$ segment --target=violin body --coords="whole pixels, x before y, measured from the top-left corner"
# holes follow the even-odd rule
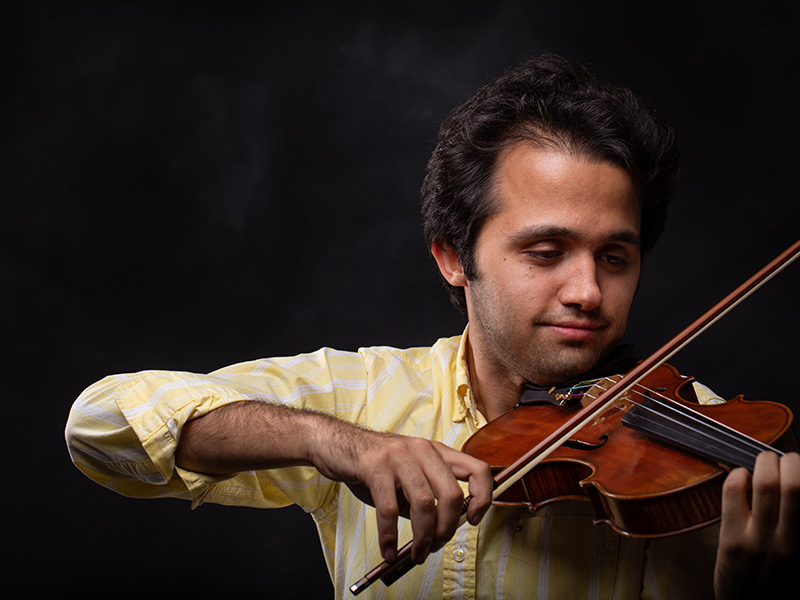
[[[779,403],[745,401],[741,395],[723,404],[697,405],[691,378],[681,376],[671,365],[663,364],[636,384],[632,391],[620,397],[495,500],[499,505],[525,505],[534,511],[559,500],[576,499],[591,501],[598,523],[606,523],[621,534],[636,537],[660,537],[698,529],[720,519],[721,489],[727,470],[717,462],[693,454],[656,440],[623,424],[621,419],[643,398],[636,388],[652,390],[759,441],[772,444],[788,430],[792,420],[791,410]],[[531,446],[548,435],[582,408],[581,402],[566,406],[544,402],[536,405],[521,405],[488,424],[466,441],[462,451],[488,462],[495,474],[513,463]]]

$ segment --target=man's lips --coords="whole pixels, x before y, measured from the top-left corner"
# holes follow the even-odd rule
[[[569,340],[578,341],[582,341],[588,339],[604,326],[601,323],[584,321],[566,321],[564,322],[546,323],[542,324],[559,337]]]

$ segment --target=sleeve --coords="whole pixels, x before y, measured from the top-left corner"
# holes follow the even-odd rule
[[[71,459],[82,472],[98,483],[123,495],[142,498],[173,497],[191,500],[194,507],[203,502],[270,508],[296,503],[308,511],[316,510],[335,494],[336,484],[308,466],[239,473],[231,477],[213,477],[180,469],[175,464],[174,457],[182,428],[187,421],[234,402],[249,400],[283,403],[337,415],[337,404],[358,405],[358,397],[341,398],[333,383],[333,373],[321,350],[313,360],[298,361],[300,369],[288,369],[279,360],[251,362],[245,369],[233,367],[207,375],[178,372],[152,371],[107,377],[86,389],[72,405],[65,433]],[[347,362],[349,373],[361,374],[365,370],[351,357]]]
[[[217,408],[238,401],[253,399],[253,394],[230,381],[220,382],[206,376],[175,372],[148,371],[141,373],[108,377],[86,389],[74,403],[67,422],[66,439],[71,459],[80,470],[96,482],[123,495],[142,498],[174,497],[192,500],[195,505],[205,501],[216,484],[228,489],[237,484],[230,482],[222,485],[228,478],[211,477],[183,470],[175,466],[174,456],[182,427],[188,420],[200,417]],[[275,493],[258,498],[260,486],[251,480],[244,486],[252,489],[248,494],[241,489],[237,495],[255,505],[280,506],[291,502]],[[221,499],[221,503],[239,503]]]

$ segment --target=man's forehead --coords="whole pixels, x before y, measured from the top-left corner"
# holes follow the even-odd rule
[[[532,144],[518,144],[503,153],[495,169],[489,189],[491,210],[485,223],[502,220],[505,233],[516,238],[557,237],[577,237],[579,228],[585,234],[588,227],[603,224],[602,236],[610,240],[640,246],[641,212],[641,195],[627,171],[610,161],[595,159],[582,154],[551,148],[542,148]]]

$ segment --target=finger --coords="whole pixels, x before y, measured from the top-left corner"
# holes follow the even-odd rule
[[[723,485],[722,496],[720,541],[731,539],[731,535],[739,535],[749,524],[751,516],[749,500],[750,492],[751,475],[745,468],[736,468],[729,473]]]
[[[464,453],[451,450],[455,456],[449,457],[448,461],[453,473],[459,480],[467,481],[470,500],[466,516],[471,525],[477,524],[491,505],[494,483],[489,465],[483,461]]]
[[[465,494],[458,482],[459,477],[456,471],[462,471],[458,466],[441,459],[435,462],[426,463],[426,474],[437,498],[434,538],[432,546],[435,550],[444,545],[455,533],[457,527],[461,524],[464,507]]]
[[[473,474],[469,479],[469,488],[470,494],[473,498],[470,504],[467,514],[468,521],[473,525],[477,525],[491,506],[495,484],[489,465],[480,460],[482,464],[476,465],[473,469]]]
[[[753,532],[760,541],[771,537],[777,525],[780,507],[781,491],[781,478],[779,457],[774,452],[761,452],[756,460],[752,478],[752,518]]]
[[[401,488],[409,506],[409,518],[411,522],[413,536],[411,548],[411,557],[413,562],[417,564],[424,562],[430,552],[433,542],[436,523],[436,496],[424,472],[415,465],[408,464],[401,470],[399,480]]]
[[[411,480],[411,484],[403,482],[403,488],[409,501],[414,539],[412,543],[412,559],[418,562],[423,562],[429,552],[439,549],[453,536],[461,521],[464,501],[464,493],[453,470],[453,464],[457,464],[460,453],[442,444],[425,440],[413,440],[415,454],[419,459],[418,464],[422,472],[422,478],[418,480]],[[416,471],[412,471],[415,478],[418,474]]]
[[[378,539],[381,555],[385,561],[390,562],[394,561],[397,555],[397,522],[399,514],[399,509],[396,491],[393,479],[387,478],[380,478],[373,482],[370,488],[371,499],[375,508],[378,531]]]
[[[798,538],[800,527],[800,454],[793,452],[783,456],[780,462],[781,496],[781,503],[779,515],[779,531],[786,547],[786,552],[798,552]]]

